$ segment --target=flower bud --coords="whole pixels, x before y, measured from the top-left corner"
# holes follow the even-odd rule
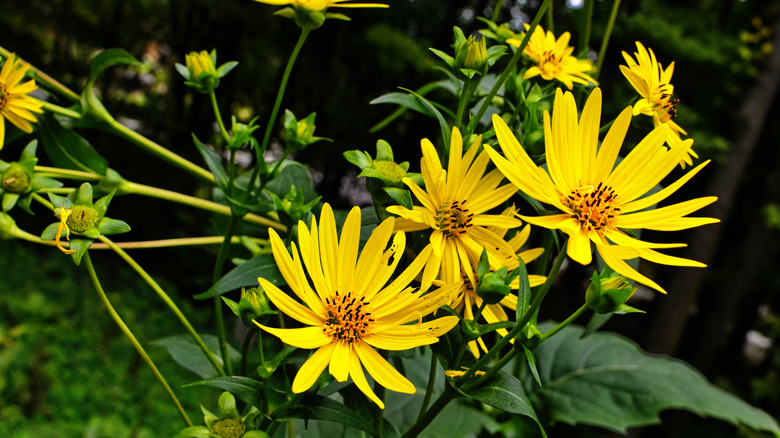
[[[477,295],[488,304],[497,304],[507,296],[511,292],[512,288],[508,285],[506,267],[494,272],[489,272],[480,278],[477,285]]]
[[[204,94],[208,94],[218,87],[219,83],[219,77],[216,70],[215,59],[206,50],[199,52],[191,52],[185,56],[186,66],[188,73],[186,84],[194,88],[199,92]]]
[[[467,47],[467,54],[464,62],[463,67],[476,70],[480,70],[487,60],[486,43],[484,38],[477,39],[471,35],[465,44]]]
[[[266,323],[270,315],[277,313],[271,309],[268,299],[263,290],[259,287],[255,287],[248,289],[242,288],[241,294],[241,298],[239,302],[239,312],[243,322],[250,327],[254,327],[253,320],[262,324]]]
[[[31,178],[21,166],[17,165],[11,165],[7,171],[2,176],[2,187],[7,192],[17,194],[23,194],[27,192],[30,187]]]
[[[285,128],[285,140],[288,148],[292,150],[302,150],[311,144],[321,140],[330,140],[325,138],[313,136],[315,128],[315,121],[316,113],[309,114],[305,119],[297,120],[294,114],[290,111],[286,109],[284,122]]]
[[[621,310],[633,309],[624,304],[637,290],[625,277],[613,273],[597,275],[595,272],[591,278],[591,283],[586,291],[585,299],[588,306],[597,313],[610,313]]]
[[[226,419],[222,419],[215,421],[209,432],[214,435],[224,438],[241,438],[246,431],[246,426],[242,418],[230,418]]]

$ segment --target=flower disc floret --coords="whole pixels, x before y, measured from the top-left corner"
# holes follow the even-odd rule
[[[99,218],[97,211],[93,208],[83,205],[74,205],[69,215],[66,220],[68,228],[73,232],[79,234],[83,233],[88,230],[95,227]]]
[[[16,194],[23,194],[27,192],[30,187],[30,177],[22,167],[17,165],[12,165],[2,176],[2,186],[5,191]]]

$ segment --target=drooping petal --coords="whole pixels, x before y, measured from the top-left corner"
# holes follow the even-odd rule
[[[296,375],[292,385],[292,391],[295,393],[301,393],[307,391],[315,383],[330,361],[335,345],[332,343],[321,347],[313,353],[301,367]]]
[[[412,394],[416,392],[415,386],[406,378],[396,370],[380,355],[371,347],[367,344],[361,342],[356,345],[355,349],[359,357],[362,364],[375,381],[386,388],[398,392]]]

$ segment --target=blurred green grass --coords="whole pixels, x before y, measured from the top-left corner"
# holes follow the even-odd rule
[[[74,266],[69,258],[53,249],[34,248],[17,241],[0,241],[0,275],[2,286],[0,294],[0,436],[16,438],[37,437],[152,437],[171,436],[185,425],[157,381],[103,307],[83,268]],[[179,398],[192,421],[198,425],[202,419],[198,403],[211,407],[220,391],[203,387],[181,388],[184,384],[197,380],[197,376],[178,366],[161,347],[149,345],[152,340],[184,332],[179,323],[162,304],[149,287],[120,264],[102,266],[100,262],[106,252],[93,255],[102,282],[114,306],[158,366]],[[173,297],[196,327],[209,327],[208,311],[198,311],[188,299]]]

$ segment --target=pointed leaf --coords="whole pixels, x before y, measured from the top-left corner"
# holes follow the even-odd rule
[[[206,292],[196,295],[194,298],[199,300],[216,297],[241,287],[252,286],[258,286],[257,277],[263,277],[275,285],[280,286],[286,283],[284,279],[279,271],[272,254],[261,254],[238,266],[229,272],[210,288]]]
[[[104,51],[94,57],[90,63],[90,70],[88,82],[92,83],[104,71],[111,66],[123,64],[130,65],[141,66],[142,64],[126,51],[122,49],[113,48]]]
[[[302,407],[297,409],[291,413],[291,417],[303,418],[307,420],[319,420],[340,423],[371,434],[377,435],[371,422],[353,410],[343,404],[328,398],[316,395],[312,395],[305,398],[302,402]]]
[[[199,386],[210,386],[219,388],[229,392],[245,402],[253,406],[259,407],[262,398],[263,384],[257,380],[245,377],[237,376],[222,376],[199,381],[184,385],[184,387]]]
[[[193,141],[196,147],[201,154],[209,169],[214,176],[218,186],[226,193],[228,193],[227,187],[229,182],[228,176],[224,169],[222,161],[218,154],[198,140],[194,133],[192,135]]]
[[[71,130],[63,127],[52,114],[48,113],[39,119],[40,139],[48,156],[55,165],[59,167],[104,175],[107,168],[107,162],[83,137]]]
[[[191,336],[187,334],[183,334],[164,338],[151,342],[151,344],[161,346],[167,349],[173,360],[183,367],[193,372],[201,378],[205,379],[217,376],[217,372],[212,365],[204,353],[195,342]],[[217,361],[223,366],[221,356],[216,352],[220,351],[219,346],[219,340],[215,335],[202,335],[202,340],[206,345],[215,355]],[[229,358],[240,358],[240,353],[228,343]]]
[[[601,332],[582,338],[583,328],[570,326],[543,343],[535,350],[543,388],[534,390],[543,402],[552,420],[572,424],[590,424],[625,433],[628,428],[659,423],[659,413],[668,409],[684,409],[702,416],[714,417],[734,424],[743,424],[758,430],[766,430],[780,437],[780,427],[769,415],[710,383],[697,371],[685,362],[662,356],[653,356],[641,351],[636,344],[615,334]],[[551,329],[555,323],[544,323],[544,331]]]
[[[503,371],[499,371],[488,383],[468,394],[467,395],[483,403],[510,413],[523,415],[532,418],[539,426],[541,433],[546,437],[544,430],[525,391],[521,382],[515,377]]]

